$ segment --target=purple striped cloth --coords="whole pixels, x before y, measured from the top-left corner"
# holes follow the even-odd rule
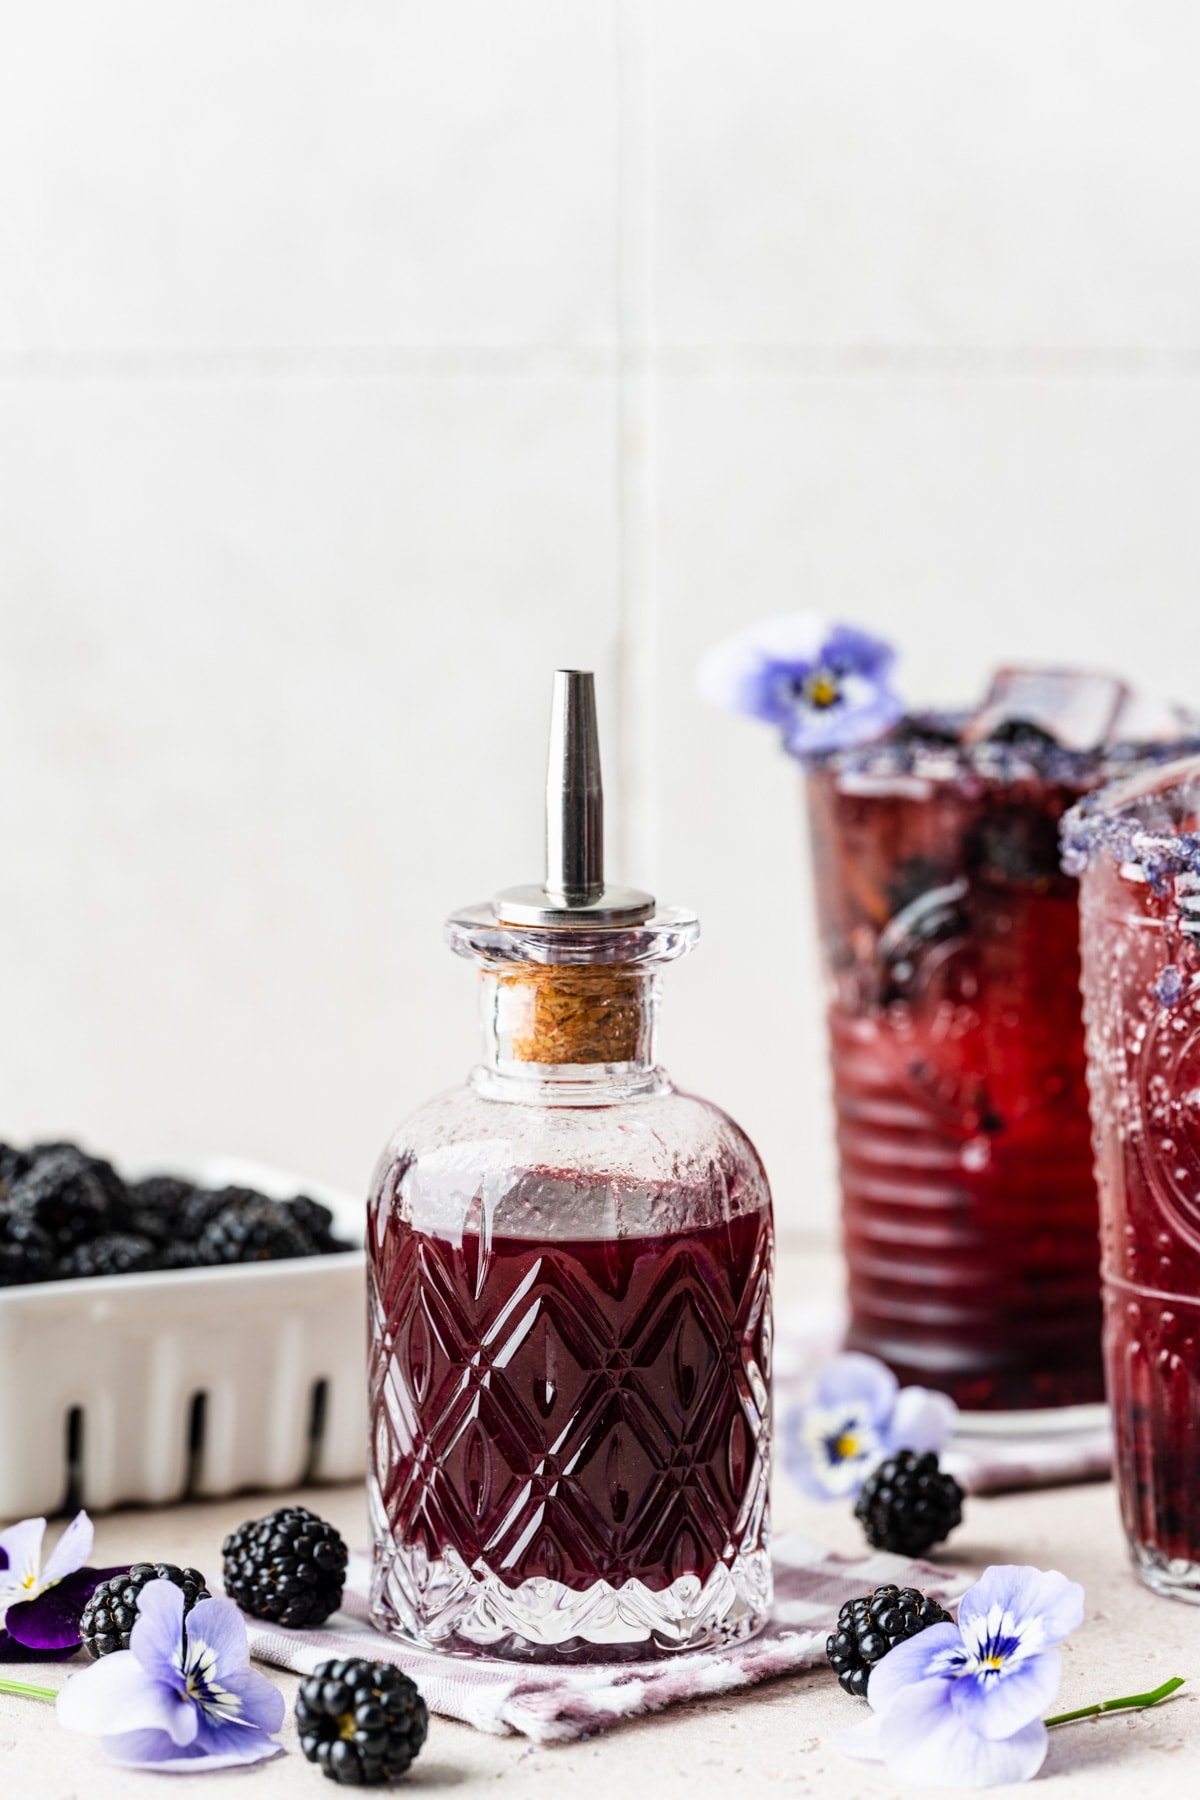
[[[881,1552],[855,1557],[839,1556],[795,1533],[779,1537],[773,1548],[775,1597],[772,1621],[762,1633],[747,1642],[645,1662],[578,1666],[516,1665],[495,1660],[470,1660],[418,1650],[375,1631],[366,1615],[370,1567],[366,1557],[352,1556],[343,1609],[320,1631],[283,1631],[246,1618],[252,1654],[265,1663],[307,1674],[326,1658],[362,1656],[393,1663],[416,1681],[431,1711],[497,1734],[519,1734],[541,1743],[583,1738],[627,1719],[707,1696],[728,1693],[774,1678],[810,1669],[823,1661],[824,1644],[843,1602],[887,1581],[916,1586],[940,1601],[956,1599],[970,1580],[953,1571]]]

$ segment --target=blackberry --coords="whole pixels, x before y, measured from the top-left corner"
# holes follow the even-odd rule
[[[90,1170],[109,1200],[114,1224],[120,1222],[128,1202],[128,1188],[109,1160],[91,1154],[74,1143],[65,1141],[33,1145],[29,1153],[31,1166],[35,1166],[48,1157],[68,1154]]]
[[[197,1268],[203,1265],[198,1246],[181,1240],[161,1246],[156,1246],[154,1268],[163,1271],[173,1271]]]
[[[864,1483],[854,1510],[872,1547],[917,1557],[942,1541],[961,1523],[963,1492],[956,1479],[940,1470],[937,1456],[931,1452],[920,1454],[903,1449],[882,1462]]]
[[[25,1153],[8,1144],[0,1142],[0,1200],[4,1197],[7,1190],[16,1179],[30,1168],[30,1160]]]
[[[0,1211],[0,1288],[48,1280],[54,1272],[55,1246],[48,1233],[32,1222],[4,1209]]]
[[[137,1616],[139,1594],[152,1581],[164,1578],[183,1591],[185,1617],[198,1600],[211,1598],[205,1578],[198,1570],[167,1564],[136,1563],[125,1574],[109,1578],[98,1585],[84,1607],[80,1621],[82,1648],[91,1659],[130,1648],[130,1635]]]
[[[346,1545],[337,1530],[303,1507],[285,1507],[258,1521],[248,1521],[224,1540],[224,1589],[244,1612],[292,1629],[320,1625],[341,1603],[348,1557]]]
[[[74,1148],[66,1147],[38,1155],[31,1168],[13,1182],[8,1201],[13,1214],[46,1232],[63,1253],[110,1228],[113,1223],[113,1200],[87,1157]]]
[[[57,1264],[56,1275],[64,1279],[99,1277],[141,1272],[155,1268],[158,1263],[158,1252],[153,1242],[144,1236],[120,1232],[108,1232],[75,1247]]]
[[[248,1190],[228,1188],[216,1192],[196,1187],[190,1194],[181,1198],[175,1223],[178,1236],[189,1242],[197,1242],[206,1226],[229,1202],[231,1197],[257,1198]]]
[[[408,1770],[425,1740],[428,1727],[427,1707],[415,1684],[395,1666],[355,1659],[323,1661],[300,1685],[295,1704],[295,1720],[303,1754],[333,1781],[349,1785],[374,1785],[395,1780]]]
[[[180,1232],[185,1207],[196,1191],[193,1183],[169,1176],[154,1176],[130,1185],[128,1191],[130,1208],[147,1235],[173,1237]],[[155,1221],[158,1229],[150,1229],[151,1221]]]
[[[333,1214],[329,1208],[305,1195],[301,1195],[282,1203],[283,1211],[310,1242],[317,1253],[324,1254],[331,1253],[340,1247],[332,1231]]]
[[[950,1616],[939,1604],[912,1588],[898,1588],[894,1583],[878,1587],[869,1595],[846,1602],[840,1609],[836,1630],[826,1639],[826,1657],[846,1694],[865,1698],[872,1667],[896,1645],[934,1624],[950,1622]]]
[[[316,1251],[310,1239],[277,1203],[256,1195],[243,1197],[239,1194],[210,1219],[199,1237],[200,1260],[212,1264],[223,1264],[279,1260],[314,1255]]]

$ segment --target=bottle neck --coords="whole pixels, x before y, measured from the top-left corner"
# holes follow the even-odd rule
[[[655,970],[627,965],[544,965],[512,964],[484,969],[480,977],[483,1060],[472,1077],[476,1089],[490,1098],[548,1105],[600,1105],[669,1091],[669,1081],[654,1061],[660,978]]]

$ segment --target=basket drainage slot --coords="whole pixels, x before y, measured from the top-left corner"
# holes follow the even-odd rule
[[[328,1409],[329,1381],[322,1377],[314,1383],[311,1394],[308,1430],[308,1449],[303,1480],[306,1485],[317,1480],[321,1454],[325,1434]]]
[[[203,1471],[203,1462],[206,1434],[207,1392],[199,1391],[193,1395],[190,1404],[188,1421],[185,1496],[191,1499],[198,1490]]]
[[[82,1407],[74,1406],[67,1411],[65,1422],[64,1447],[66,1484],[62,1510],[73,1514],[84,1505],[84,1453],[85,1417]]]

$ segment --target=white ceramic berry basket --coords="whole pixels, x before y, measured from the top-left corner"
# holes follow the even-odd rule
[[[357,1247],[346,1253],[262,1264],[79,1280],[0,1290],[0,1521],[82,1505],[96,1512],[127,1502],[157,1503],[361,1476],[366,1458],[364,1202],[241,1159],[208,1157],[122,1170],[132,1180],[149,1173],[173,1173],[207,1187],[246,1185],[278,1199],[306,1192],[332,1209],[336,1233]]]

